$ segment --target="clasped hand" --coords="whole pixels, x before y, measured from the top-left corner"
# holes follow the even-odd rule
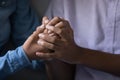
[[[73,32],[70,25],[68,21],[58,17],[55,17],[51,20],[50,20],[46,17],[44,17],[42,21],[42,25],[35,30],[37,31],[33,32],[33,33],[27,40],[24,44],[23,47],[24,51],[26,52],[28,57],[30,58],[28,59],[32,59],[32,60],[37,58],[38,59],[46,59],[44,60],[53,59],[57,59],[66,61],[72,63],[76,63],[77,59],[77,54],[74,53],[76,53],[78,48],[74,42],[73,33]]]
[[[43,20],[43,24],[45,27],[45,28],[44,32],[39,34],[39,37],[38,44],[43,47],[49,50],[51,50],[51,52],[45,52],[47,53],[40,52],[36,52],[36,55],[44,59],[51,59],[51,58],[63,60],[71,63],[75,63],[74,62],[76,59],[76,55],[74,53],[78,50],[76,50],[77,48],[75,47],[77,47],[75,43],[74,44],[73,32],[70,25],[68,21],[65,20],[58,17],[54,17],[50,22],[47,17],[44,17]]]

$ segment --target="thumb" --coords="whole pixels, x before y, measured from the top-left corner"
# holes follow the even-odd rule
[[[29,37],[28,40],[31,41],[38,39],[39,32],[40,33],[42,33],[43,32],[45,28],[44,25],[42,25],[36,28],[36,32],[35,30]]]
[[[42,24],[47,25],[49,22],[49,18],[46,16],[45,15],[42,19]]]
[[[43,33],[45,29],[45,25],[43,23],[42,25],[37,27],[36,30],[36,34]]]

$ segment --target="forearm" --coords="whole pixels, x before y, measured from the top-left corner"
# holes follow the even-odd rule
[[[11,74],[25,67],[26,66],[27,66],[31,63],[29,61],[24,54],[21,47],[17,48],[17,49],[12,51],[8,51],[5,56],[1,57],[0,58],[0,79],[5,77],[6,76]]]
[[[79,63],[87,66],[92,68],[104,71],[110,73],[117,75],[120,75],[120,61],[119,63],[120,59],[120,55],[117,55],[104,52],[93,50],[83,48],[79,50],[82,52],[81,56],[79,56]]]
[[[51,80],[74,80],[75,69],[75,65],[73,65],[66,63],[63,62],[58,60],[54,60],[52,61],[46,61],[46,68],[48,76],[48,79]]]

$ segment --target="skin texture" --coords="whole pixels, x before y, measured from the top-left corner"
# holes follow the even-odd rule
[[[44,47],[40,45],[38,45],[39,41],[37,40],[39,39],[38,35],[41,33],[42,35],[42,33],[47,34],[45,33],[49,31],[46,29],[45,30],[45,25],[50,21],[47,19],[49,21],[45,21],[47,17],[44,17],[43,20],[42,25],[37,27],[36,31],[35,31],[31,34],[32,35],[28,37],[28,38],[23,45],[24,46],[22,46],[26,54],[30,60],[39,59],[44,59],[37,56],[36,55],[35,53],[37,52],[41,53],[45,53],[50,52],[50,49]],[[52,35],[54,34],[52,32],[52,34],[48,33],[51,35],[53,36],[51,37],[56,37]],[[43,58],[46,59],[50,59],[48,58]],[[41,40],[40,42],[42,42]]]
[[[44,51],[44,48],[41,46],[40,46],[37,44],[38,36],[37,37],[38,34],[43,32],[44,30],[44,26],[43,25],[39,27],[38,27],[34,33],[33,31],[33,33],[25,42],[22,47],[23,47],[24,50],[26,54],[30,60],[37,59],[38,59],[40,58],[35,55],[36,50],[37,51]]]
[[[76,60],[75,62],[77,62],[76,57],[78,56],[75,56],[79,54],[74,55],[72,54],[77,52],[76,51],[78,48],[75,43],[73,37],[73,33],[72,29],[71,29],[69,24],[68,21],[67,21],[63,19],[61,19],[57,17],[54,18],[47,24],[49,25],[46,25],[46,28],[52,31],[53,32],[55,32],[53,33],[57,35],[60,37],[55,37],[47,35],[49,34],[40,33],[39,36],[39,43],[40,41],[39,45],[43,46],[43,47],[51,49],[55,51],[53,54],[47,53],[44,54],[43,52],[43,54],[38,52],[39,53],[35,53],[39,56],[41,56],[45,58],[53,57],[54,58],[63,60],[68,61],[71,63],[75,63],[71,61],[73,61]],[[54,23],[53,22],[57,24],[51,24],[49,23]]]
[[[47,53],[52,54],[55,52],[54,45],[59,46],[61,45],[57,43],[60,43],[66,41],[62,38],[60,37],[63,36],[58,34],[62,33],[63,23],[62,21],[61,23],[61,19],[57,17],[53,18],[50,22],[47,17],[44,17],[43,20],[42,25],[38,27],[25,42],[22,47],[23,47],[24,50],[29,59],[30,60],[39,59],[43,59],[45,60],[47,72],[48,72],[49,80],[73,80],[74,76],[71,75],[74,75],[74,71],[75,67],[74,69],[75,66],[61,61],[57,60],[50,61],[52,57],[41,57],[37,55],[36,54],[38,53],[47,55],[49,54]],[[56,31],[58,32],[55,32],[52,30],[46,28],[47,26],[50,27],[48,26],[52,27],[54,26],[56,27],[55,30]],[[42,35],[44,34],[46,38],[49,41],[47,42],[43,39],[38,38]],[[64,74],[62,71],[64,67]],[[57,65],[57,69],[56,66],[54,66],[54,64]],[[58,23],[57,25],[55,24]],[[45,41],[46,43],[43,42]],[[54,42],[56,43],[53,43]]]
[[[55,46],[57,47],[62,45],[61,43],[65,42],[65,39],[62,38],[60,34],[59,36],[58,34],[63,32],[62,29],[64,28],[63,24],[64,23],[60,21],[63,20],[57,17],[54,17],[50,22],[47,17],[44,17],[43,20],[43,22],[48,22],[46,25],[45,23],[46,27],[54,27],[55,25],[55,31],[58,31],[56,32],[55,32],[52,30],[45,28],[48,30],[45,30],[45,33],[40,33],[39,36],[39,41],[38,39],[39,44],[38,42],[39,45],[45,47],[43,48],[48,48],[52,50],[54,50],[54,54],[55,52],[54,48]],[[52,56],[52,54],[55,55],[52,53],[42,53],[40,54],[44,54],[47,56],[41,58],[49,59],[48,58],[50,59],[48,60],[45,61],[46,65],[46,72],[47,70],[49,80],[73,80],[74,78],[74,76],[73,76],[75,73],[75,65],[72,65],[62,61],[55,59],[51,59],[52,57],[49,57],[49,54]],[[35,53],[37,54],[37,53],[39,54],[40,52]],[[57,23],[59,24],[56,24]]]
[[[116,75],[119,76],[120,75],[120,64],[119,64],[119,61],[120,61],[120,55],[119,54],[111,54],[106,52],[102,52],[102,51],[96,51],[96,50],[86,49],[86,48],[83,48],[76,45],[74,42],[74,39],[73,39],[73,32],[72,29],[70,28],[71,27],[68,21],[65,20],[57,17],[53,18],[51,21],[49,21],[49,23],[48,23],[49,25],[44,26],[49,30],[51,30],[55,34],[60,37],[59,38],[58,37],[57,38],[55,38],[51,36],[48,36],[48,34],[47,35],[43,33],[41,33],[39,34],[39,40],[38,41],[41,41],[42,40],[42,42],[39,43],[39,45],[43,46],[45,48],[51,49],[55,51],[53,53],[40,53],[40,52],[37,52],[36,55],[43,58],[53,58],[53,60],[52,61],[49,61],[49,63],[52,63],[48,65],[51,65],[50,69],[51,69],[50,71],[52,70],[52,71],[54,71],[54,72],[51,73],[56,74],[54,77],[56,78],[54,78],[50,80],[67,80],[67,79],[62,79],[60,77],[64,75],[59,74],[59,72],[62,73],[66,72],[67,73],[66,69],[70,68],[69,70],[73,71],[75,69],[75,67],[72,67],[70,66],[70,64],[73,66],[72,64],[82,64],[86,66],[90,67],[95,69],[101,70],[113,74],[113,75]],[[57,69],[55,68],[56,65],[58,65],[58,62],[60,66],[59,67],[57,67]],[[73,75],[74,76],[73,74],[68,74],[67,76],[70,76]],[[69,65],[69,66],[64,67],[64,65]],[[61,61],[65,61],[63,62],[64,64],[63,65]],[[70,64],[66,64],[65,62],[70,63]],[[55,72],[55,70],[58,70]],[[61,62],[59,63],[59,61]],[[57,77],[55,77],[56,75]],[[70,80],[69,78],[68,80]],[[60,72],[63,71],[63,72]]]

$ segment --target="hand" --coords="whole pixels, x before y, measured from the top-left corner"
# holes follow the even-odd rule
[[[44,52],[48,50],[44,48],[43,47],[38,45],[37,43],[39,36],[38,38],[38,34],[43,32],[45,28],[44,25],[41,25],[41,26],[37,28],[35,32],[33,32],[33,33],[25,42],[22,47],[23,47],[24,50],[26,54],[30,60],[32,59],[36,59],[40,58],[35,55],[35,54],[37,51],[42,52]]]
[[[59,23],[61,19],[58,17],[54,17],[51,21],[47,18],[49,17],[43,17],[42,21],[42,25],[43,24],[46,26],[55,26],[56,23],[57,25],[58,21]],[[50,30],[46,28],[45,28],[43,32],[43,34],[45,34],[51,36],[52,36],[52,40],[56,40],[54,39],[58,37],[57,35],[58,34],[56,34]],[[42,39],[38,41],[38,44],[43,42]],[[49,48],[49,52],[53,52],[55,51]],[[47,48],[48,50],[48,47],[44,47]],[[48,42],[47,44],[49,44]],[[41,45],[40,44],[40,46],[41,46]],[[40,51],[40,53],[41,53],[41,52]],[[44,59],[45,59],[45,58],[44,57]]]
[[[44,17],[42,21],[42,25],[36,29],[37,30],[33,32],[33,33],[26,41],[23,45],[24,46],[22,46],[26,54],[30,60],[35,59],[39,59],[38,55],[37,57],[35,53],[37,52],[44,53],[52,51],[51,50],[47,48],[45,48],[37,44],[38,38],[39,40],[38,34],[41,33],[48,33],[46,32],[50,33],[51,32],[47,29],[45,29],[45,25],[48,24],[49,20],[47,17]],[[44,57],[44,59],[45,59],[45,58]]]
[[[43,17],[42,21],[42,25],[43,24],[46,26],[56,26],[54,25],[58,23],[62,20],[60,18],[56,17],[54,17],[51,21],[47,18],[49,17]],[[50,30],[46,28],[45,29],[43,33],[47,35],[52,36],[53,39],[58,37],[59,39],[59,36],[57,34]],[[41,40],[39,40],[38,43],[43,41]],[[53,53],[53,50],[49,49],[51,53],[51,50]],[[49,43],[48,42],[48,44],[49,44]],[[46,46],[46,48],[47,48],[47,47]]]
[[[70,29],[70,24],[68,23],[69,22],[63,19],[62,19],[56,24],[54,24],[54,26],[49,25],[45,27],[50,30],[56,34],[59,35],[60,38],[56,38],[55,36],[49,36],[48,34],[44,34],[44,33],[39,34],[39,39],[40,37],[39,41],[39,45],[40,45],[46,48],[51,49],[55,51],[54,53],[41,53],[37,52],[36,55],[40,57],[49,58],[54,58],[66,61],[72,63],[77,63],[78,59],[77,61],[78,57],[77,59],[78,55],[78,52],[77,54],[78,49],[81,49],[79,48],[78,48],[74,42],[73,36],[73,32],[71,28]]]

